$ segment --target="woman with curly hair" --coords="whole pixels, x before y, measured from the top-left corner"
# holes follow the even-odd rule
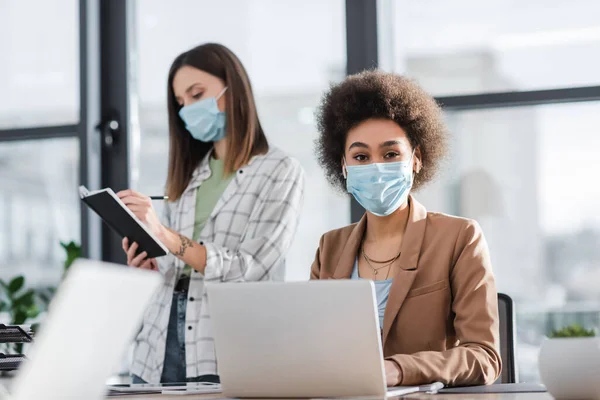
[[[447,149],[447,132],[440,109],[433,98],[412,81],[392,73],[369,71],[351,76],[333,87],[324,95],[318,114],[319,137],[316,144],[319,160],[330,182],[339,189],[348,191],[367,210],[360,222],[329,232],[322,236],[311,271],[311,279],[368,279],[374,281],[382,338],[387,386],[423,384],[438,381],[453,386],[493,383],[501,373],[497,295],[488,248],[479,225],[475,221],[428,211],[410,193],[432,180]]]

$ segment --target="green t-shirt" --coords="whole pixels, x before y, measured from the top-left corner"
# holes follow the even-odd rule
[[[233,177],[233,173],[226,177],[224,175],[224,161],[220,159],[218,160],[211,157],[209,163],[211,174],[197,189],[196,198],[195,219],[193,235],[192,239],[197,242],[203,228],[220,198]],[[182,274],[190,276],[192,268],[186,264]]]

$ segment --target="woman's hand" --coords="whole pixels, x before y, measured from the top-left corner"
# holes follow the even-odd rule
[[[166,229],[162,224],[154,209],[150,198],[135,191],[128,189],[117,193],[117,195],[123,202],[136,216],[143,223],[160,239],[162,238]]]
[[[147,253],[143,252],[136,256],[135,254],[138,247],[137,243],[135,242],[130,246],[127,238],[123,238],[122,243],[122,247],[127,255],[127,265],[138,268],[145,269],[154,270],[158,270],[158,266],[157,262],[155,258],[146,259]]]
[[[384,362],[385,370],[385,374],[387,386],[390,387],[396,386],[400,384],[402,380],[402,371],[400,367],[393,361],[385,360]]]

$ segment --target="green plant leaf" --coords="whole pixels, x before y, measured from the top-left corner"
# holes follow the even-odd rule
[[[40,314],[40,310],[38,306],[34,304],[26,310],[26,313],[27,319],[31,319],[35,318]]]
[[[8,305],[9,304],[4,301],[1,301],[0,299],[0,312],[3,312],[8,310],[9,309]]]
[[[22,276],[17,276],[11,280],[8,286],[8,289],[9,293],[13,294],[19,291],[23,286],[25,282],[25,278]]]
[[[591,328],[590,330],[586,329],[577,323],[573,324],[558,330],[554,330],[550,335],[550,338],[559,338],[580,337],[595,337],[596,335],[595,331]]]
[[[8,312],[12,312],[13,306],[13,299],[9,297],[3,300],[3,301],[6,305],[6,309]]]
[[[71,241],[68,243],[63,242],[61,241],[60,243],[63,248],[68,251],[71,251],[80,249],[81,247],[80,245],[73,241]]]
[[[29,289],[29,290],[19,297],[15,299],[14,300],[14,304],[21,305],[25,307],[30,307],[35,304],[35,292],[33,289]]]
[[[15,312],[12,323],[14,325],[20,325],[24,324],[27,318],[27,312],[23,310],[20,309]]]
[[[81,246],[73,241],[67,243],[61,242],[61,246],[65,249],[66,253],[66,258],[64,264],[64,272],[66,273],[70,267],[76,259],[81,257],[82,250]]]

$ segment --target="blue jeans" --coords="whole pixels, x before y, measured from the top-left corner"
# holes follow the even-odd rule
[[[172,302],[169,322],[168,324],[164,363],[161,381],[163,383],[186,382],[186,368],[185,345],[185,323],[187,300],[187,292],[174,292]]]
[[[219,377],[216,375],[207,375],[191,378],[186,377],[185,337],[185,322],[187,302],[187,292],[174,292],[172,302],[169,321],[167,331],[167,336],[165,348],[165,357],[161,379],[161,383],[205,382],[212,382],[219,383]],[[147,383],[136,375],[133,375],[133,384]]]

